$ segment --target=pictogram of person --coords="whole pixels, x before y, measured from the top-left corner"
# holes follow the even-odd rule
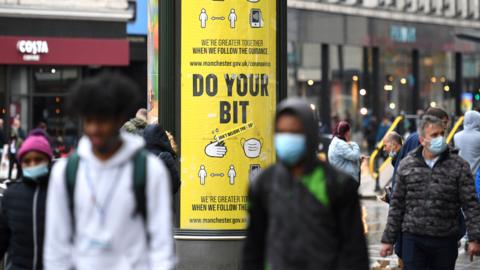
[[[200,168],[198,175],[200,179],[200,183],[201,185],[205,185],[205,183],[207,175],[207,171],[205,170],[205,166],[203,165],[201,165]]]
[[[206,9],[203,8],[201,11],[199,18],[199,19],[201,23],[201,28],[206,28],[206,24],[208,19],[208,16],[206,12]]]

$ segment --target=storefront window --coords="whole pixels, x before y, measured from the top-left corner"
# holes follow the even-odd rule
[[[412,74],[412,53],[410,50],[388,49],[381,50],[380,67],[380,77],[381,94],[380,99],[382,104],[384,104],[383,110],[385,115],[392,118],[401,113],[412,111],[411,104],[411,98],[413,94],[414,78]]]
[[[10,78],[8,78],[9,82],[9,86],[11,95],[10,103],[8,108],[9,122],[12,128],[19,131],[19,135],[23,137],[26,135],[25,132],[28,128],[28,113],[29,103],[28,96],[29,92],[28,83],[28,68],[24,67],[11,67],[9,72]]]
[[[76,68],[66,68],[45,67],[33,69],[33,89],[32,122],[34,127],[44,127],[51,138],[55,148],[60,151],[64,151],[69,149],[75,145],[78,139],[78,122],[66,114],[65,99],[71,87],[80,77],[80,71]]]
[[[480,54],[464,54],[463,57],[463,68],[462,92],[461,107],[463,113],[469,110],[476,109],[480,108],[480,80],[477,75],[480,74]]]
[[[421,100],[420,104],[422,108],[435,107],[439,107],[450,113],[455,112],[454,84],[455,80],[455,57],[454,53],[448,52],[420,52],[420,98]]]
[[[330,46],[330,61],[331,67],[330,78],[331,82],[330,86],[331,96],[332,120],[332,127],[334,127],[338,121],[343,120],[348,121],[352,127],[354,133],[360,132],[361,126],[361,117],[360,112],[364,105],[364,101],[361,93],[363,88],[361,87],[363,78],[362,65],[363,50],[361,47],[341,46]]]

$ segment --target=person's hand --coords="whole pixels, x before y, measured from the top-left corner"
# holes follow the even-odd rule
[[[469,242],[468,247],[468,254],[471,256],[479,256],[480,254],[480,243],[475,242],[473,241],[474,242]]]
[[[380,254],[381,257],[384,257],[389,256],[393,254],[393,245],[391,244],[387,244],[383,243],[381,247]]]

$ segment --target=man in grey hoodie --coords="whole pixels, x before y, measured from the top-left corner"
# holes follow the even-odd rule
[[[469,111],[465,113],[464,126],[464,130],[458,133],[454,137],[454,141],[455,145],[460,151],[459,156],[466,160],[469,164],[473,175],[475,176],[480,166],[480,113],[476,111]]]

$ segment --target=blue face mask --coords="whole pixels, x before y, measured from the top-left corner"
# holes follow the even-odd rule
[[[441,154],[446,150],[448,146],[445,141],[445,139],[442,135],[431,140],[430,145],[428,149],[430,152],[436,156],[437,156]]]
[[[48,175],[49,171],[49,167],[48,164],[43,164],[33,167],[25,168],[23,169],[23,173],[24,177],[31,179],[36,181],[37,180],[42,177]]]
[[[277,133],[275,136],[275,147],[278,157],[281,161],[287,165],[294,165],[298,163],[304,156],[306,151],[306,139],[305,135],[301,134],[285,133]]]

